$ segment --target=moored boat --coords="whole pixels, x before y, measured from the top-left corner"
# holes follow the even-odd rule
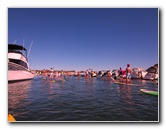
[[[136,68],[136,67],[132,69],[132,70],[131,78],[134,79],[138,79],[146,77],[145,76],[148,72],[140,68]]]
[[[20,81],[32,79],[34,78],[34,76],[30,71],[30,69],[27,56],[27,52],[26,48],[23,47],[23,46],[15,44],[8,44],[8,82]]]
[[[148,72],[144,77],[143,79],[148,80],[158,80],[158,64],[154,64],[156,65],[152,66],[146,70]]]

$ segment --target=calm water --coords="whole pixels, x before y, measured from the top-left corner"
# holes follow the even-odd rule
[[[43,81],[42,76],[36,76],[33,80],[8,84],[8,109],[9,113],[13,115],[17,121],[159,121],[158,115],[159,113],[158,108],[158,97],[149,95],[143,93],[138,89],[143,88],[153,90],[158,90],[158,86],[155,85],[146,81],[137,80],[133,80],[133,83],[140,85],[138,86],[132,86],[120,85],[114,84],[111,80],[106,78],[100,79],[94,78],[90,79],[86,79],[82,77],[66,77],[66,81],[51,82],[47,81]]]

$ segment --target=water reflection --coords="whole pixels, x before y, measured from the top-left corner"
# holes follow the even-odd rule
[[[44,94],[46,91],[46,80],[43,79],[42,84],[42,90]]]
[[[131,105],[132,103],[132,97],[131,88],[133,87],[130,86],[125,87],[128,88],[126,90],[127,92],[126,97],[127,103]]]
[[[30,81],[24,81],[20,82],[10,83],[8,85],[8,108],[10,109],[14,109],[21,108],[22,106],[26,106],[21,103],[24,101],[27,97],[28,99],[29,93],[29,89],[31,88],[32,84],[32,80],[28,80]],[[28,102],[27,102],[23,104],[28,104]]]

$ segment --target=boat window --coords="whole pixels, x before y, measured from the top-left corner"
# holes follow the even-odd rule
[[[21,54],[23,53],[18,50],[13,50],[9,49],[8,52],[9,53],[14,52],[12,53],[17,53]]]
[[[9,62],[12,62],[20,65],[28,69],[27,63],[24,62],[24,61],[13,59],[9,59]]]
[[[16,50],[10,49],[9,48],[8,53],[15,53],[23,55],[25,58],[26,56],[26,52],[20,50]]]

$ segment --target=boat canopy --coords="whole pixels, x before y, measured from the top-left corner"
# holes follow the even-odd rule
[[[16,44],[8,44],[8,51],[9,49],[12,50],[23,50],[27,51],[24,47]]]

